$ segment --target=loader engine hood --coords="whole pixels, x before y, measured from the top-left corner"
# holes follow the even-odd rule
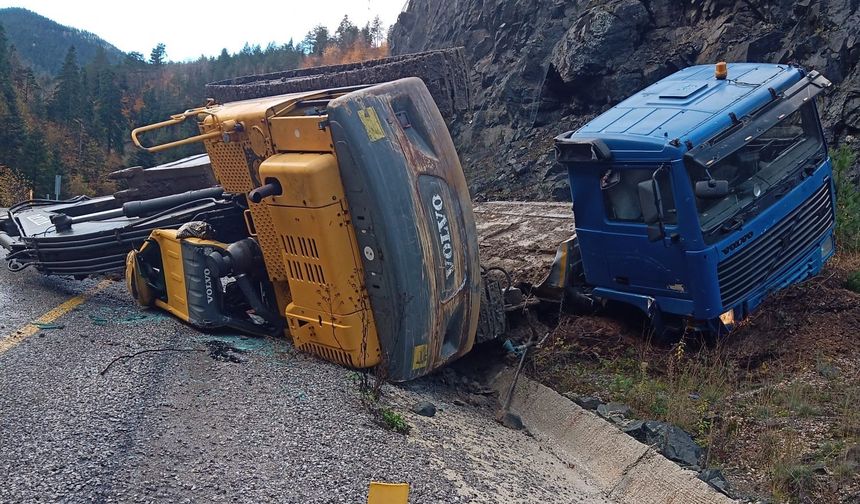
[[[396,381],[410,380],[467,353],[472,347],[477,326],[480,300],[480,272],[476,228],[465,177],[446,126],[426,87],[419,78],[407,78],[350,93],[329,102],[328,116],[341,176],[363,264],[365,281],[389,378]]]

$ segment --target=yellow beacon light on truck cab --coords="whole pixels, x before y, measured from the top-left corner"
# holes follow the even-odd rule
[[[715,64],[715,78],[719,80],[723,80],[727,79],[728,72],[727,65],[726,61],[722,61]]]

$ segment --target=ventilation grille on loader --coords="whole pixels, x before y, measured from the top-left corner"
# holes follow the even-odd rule
[[[217,169],[216,177],[225,190],[232,193],[247,193],[256,187],[251,178],[250,169],[241,144],[237,143],[209,142],[207,146],[213,169]],[[248,202],[252,217],[257,239],[261,246],[267,271],[272,280],[279,281],[287,279],[287,273],[281,259],[277,253],[278,247],[277,243],[278,237],[267,206]]]
[[[282,236],[284,249],[288,257],[286,261],[289,275],[291,279],[326,286],[326,280],[323,268],[319,261],[319,253],[315,239],[289,235]]]
[[[319,255],[315,239],[309,238],[290,236],[284,236],[284,242],[285,248],[290,254],[298,256],[299,255],[310,258],[319,259]]]
[[[301,346],[301,350],[312,353],[326,360],[330,361],[349,367],[355,367],[351,356],[346,352],[326,346],[313,343],[307,343]]]

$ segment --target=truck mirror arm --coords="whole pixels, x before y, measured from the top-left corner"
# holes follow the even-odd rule
[[[660,173],[666,169],[666,165],[660,165],[652,174],[650,181],[651,196],[653,197],[653,207],[649,213],[645,216],[645,220],[648,224],[647,231],[649,241],[658,241],[662,239],[666,236],[664,219],[665,221],[665,216],[661,189],[657,178]],[[643,204],[643,216],[647,207]]]

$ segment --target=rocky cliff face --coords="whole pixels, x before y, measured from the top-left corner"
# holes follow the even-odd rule
[[[836,84],[822,99],[822,117],[833,142],[860,131],[860,0],[811,0],[767,2],[753,0],[633,0],[585,1],[556,0],[411,0],[391,32],[391,52],[398,54],[463,45],[472,68],[473,108],[471,116],[454,124],[451,129],[472,184],[473,196],[497,198],[530,196],[568,198],[565,178],[552,159],[552,136],[575,128],[602,111],[649,84],[683,67],[722,60],[795,63],[821,72]]]

